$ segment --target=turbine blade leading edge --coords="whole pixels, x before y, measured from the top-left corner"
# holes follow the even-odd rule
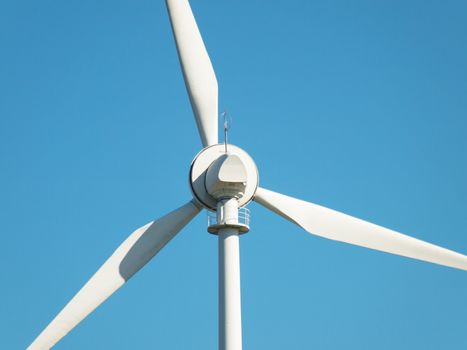
[[[301,227],[312,234],[326,238],[351,244],[381,251],[463,270],[467,270],[467,256],[397,232],[327,208],[268,190],[259,187],[253,200]]]
[[[218,86],[214,70],[204,44],[190,6],[188,0],[166,0],[167,7],[177,48],[179,58],[187,90],[203,146],[206,147],[218,143]]]
[[[92,277],[32,343],[27,350],[42,350],[51,348],[80,322],[124,284],[159,252],[200,210],[192,201],[157,220],[147,224],[133,232],[117,249]]]

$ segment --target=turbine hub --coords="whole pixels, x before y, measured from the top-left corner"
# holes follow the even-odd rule
[[[195,199],[200,205],[209,210],[216,211],[218,202],[227,198],[237,198],[239,208],[247,205],[253,198],[259,183],[258,170],[253,160],[245,151],[238,147],[233,145],[228,144],[228,153],[224,144],[217,144],[203,149],[194,159],[191,165],[189,177],[191,190]]]

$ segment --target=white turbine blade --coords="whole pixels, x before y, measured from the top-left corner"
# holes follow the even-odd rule
[[[209,57],[205,47],[190,6],[188,0],[166,0],[168,10],[175,39],[179,58],[187,90],[195,117],[202,142],[204,147],[218,143],[218,87],[216,77]]]
[[[254,200],[260,204],[298,225],[310,233],[326,238],[368,248],[438,264],[460,269],[467,270],[467,256],[458,253],[420,240],[330,209],[314,204],[267,190],[262,188],[258,188]]]
[[[42,350],[51,348],[81,321],[109,297],[136,273],[178,233],[200,210],[193,202],[189,202],[161,218],[142,227],[133,232],[117,249],[111,256],[43,331],[28,348],[28,350]]]

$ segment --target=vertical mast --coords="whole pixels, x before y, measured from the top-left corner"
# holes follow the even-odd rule
[[[219,350],[242,350],[241,304],[240,275],[239,240],[239,228],[227,226],[219,229],[218,234],[219,264]],[[238,206],[236,198],[231,199],[219,202],[217,211],[218,219],[218,223],[238,222]]]

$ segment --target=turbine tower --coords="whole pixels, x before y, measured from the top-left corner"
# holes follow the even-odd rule
[[[209,223],[208,231],[218,236],[219,262],[219,350],[240,350],[242,346],[239,245],[239,235],[249,231],[246,205],[253,200],[302,228],[309,233],[330,239],[455,268],[467,270],[467,256],[411,237],[321,206],[297,199],[259,187],[258,171],[254,161],[246,152],[237,146],[218,143],[218,87],[215,74],[189,4],[187,0],[166,0],[167,5],[182,71],[203,147],[193,161],[189,172],[190,186],[193,198],[177,209],[135,231],[130,235],[32,343],[28,350],[50,349],[80,322],[124,284],[147,263],[190,221],[203,209],[216,214],[215,219]]]

